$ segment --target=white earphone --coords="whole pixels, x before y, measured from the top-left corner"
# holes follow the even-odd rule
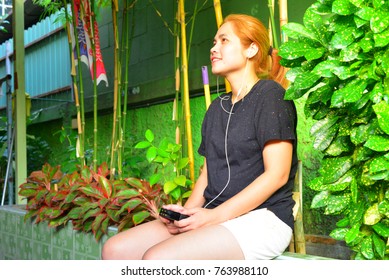
[[[255,48],[254,43],[251,43],[250,48],[248,51],[247,56],[247,58],[251,58],[254,54],[255,56]]]

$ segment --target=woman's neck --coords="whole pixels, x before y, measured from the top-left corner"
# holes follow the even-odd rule
[[[246,78],[241,76],[234,79],[230,77],[228,80],[230,82],[232,93],[232,102],[234,103],[240,100],[246,96],[250,91],[253,86],[257,83],[259,79],[255,73],[251,73],[253,74],[247,76]]]

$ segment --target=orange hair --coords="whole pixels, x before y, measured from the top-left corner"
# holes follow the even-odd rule
[[[253,43],[258,47],[258,51],[256,55],[250,59],[254,61],[255,70],[258,76],[272,79],[278,82],[285,88],[288,86],[288,80],[285,78],[286,70],[279,62],[281,58],[278,55],[278,50],[271,48],[270,43],[269,35],[268,31],[261,21],[254,17],[242,14],[231,14],[226,17],[223,22],[224,23],[230,22],[232,24],[235,34],[239,37],[242,44],[246,49]]]

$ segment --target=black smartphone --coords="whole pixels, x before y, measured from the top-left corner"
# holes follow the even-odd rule
[[[178,221],[186,218],[190,216],[186,215],[170,210],[163,208],[161,208],[160,211],[160,216],[169,220],[174,221],[174,220]]]

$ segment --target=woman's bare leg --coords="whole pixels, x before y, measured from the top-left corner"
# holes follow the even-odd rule
[[[129,229],[111,237],[104,245],[102,251],[102,259],[115,259],[140,260],[149,248],[171,237],[171,234],[167,230],[165,225],[159,220],[154,220]]]
[[[229,230],[222,226],[218,225],[214,225],[179,234],[158,243],[145,252],[143,259],[157,260],[166,259],[170,260],[175,259],[190,260],[197,259],[201,260],[214,259],[219,259],[223,260],[230,259],[244,259],[244,256],[238,243]]]

